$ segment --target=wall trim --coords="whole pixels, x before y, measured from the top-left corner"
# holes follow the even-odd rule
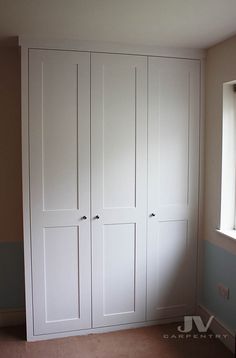
[[[15,326],[25,324],[25,310],[23,309],[3,309],[5,310],[0,310],[0,327]]]
[[[227,327],[212,313],[206,308],[202,305],[200,303],[197,307],[197,315],[198,315],[202,318],[203,322],[207,322],[210,317],[210,316],[214,316],[214,318],[212,322],[210,327],[211,331],[215,334],[226,335],[228,336],[228,339],[223,339],[225,338],[220,339],[223,344],[234,354],[236,354],[236,333],[235,333]]]
[[[206,57],[206,51],[202,49],[168,47],[152,46],[141,44],[127,44],[116,42],[88,41],[81,40],[57,39],[49,39],[31,38],[27,36],[19,36],[19,45],[22,47],[33,49],[33,48],[38,49],[62,50],[94,52],[108,53],[127,54],[138,55],[168,57],[182,58],[189,59],[198,60]]]

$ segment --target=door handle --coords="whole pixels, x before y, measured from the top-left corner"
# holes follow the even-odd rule
[[[82,220],[86,220],[87,218],[87,216],[82,216],[81,218]]]
[[[97,215],[93,218],[98,219],[101,217],[98,215]]]
[[[150,215],[151,217],[155,217],[157,215],[155,213],[151,213]]]

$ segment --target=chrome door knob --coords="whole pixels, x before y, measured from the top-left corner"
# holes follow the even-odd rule
[[[83,217],[80,219],[85,220],[87,219],[87,216],[81,216]]]

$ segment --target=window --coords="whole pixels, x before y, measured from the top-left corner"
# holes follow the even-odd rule
[[[223,113],[222,136],[222,167],[221,190],[221,207],[220,228],[220,232],[235,239],[236,239],[236,81],[223,84]]]

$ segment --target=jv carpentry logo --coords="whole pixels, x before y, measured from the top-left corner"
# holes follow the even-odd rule
[[[229,335],[225,334],[215,334],[208,332],[212,323],[214,316],[211,316],[208,321],[204,324],[204,323],[200,316],[185,316],[183,326],[182,325],[178,325],[176,334],[165,334],[164,333],[163,338],[168,339],[191,339],[189,338],[198,339],[204,339],[208,338],[213,339],[211,338],[227,339]],[[197,328],[197,333],[196,331]]]

